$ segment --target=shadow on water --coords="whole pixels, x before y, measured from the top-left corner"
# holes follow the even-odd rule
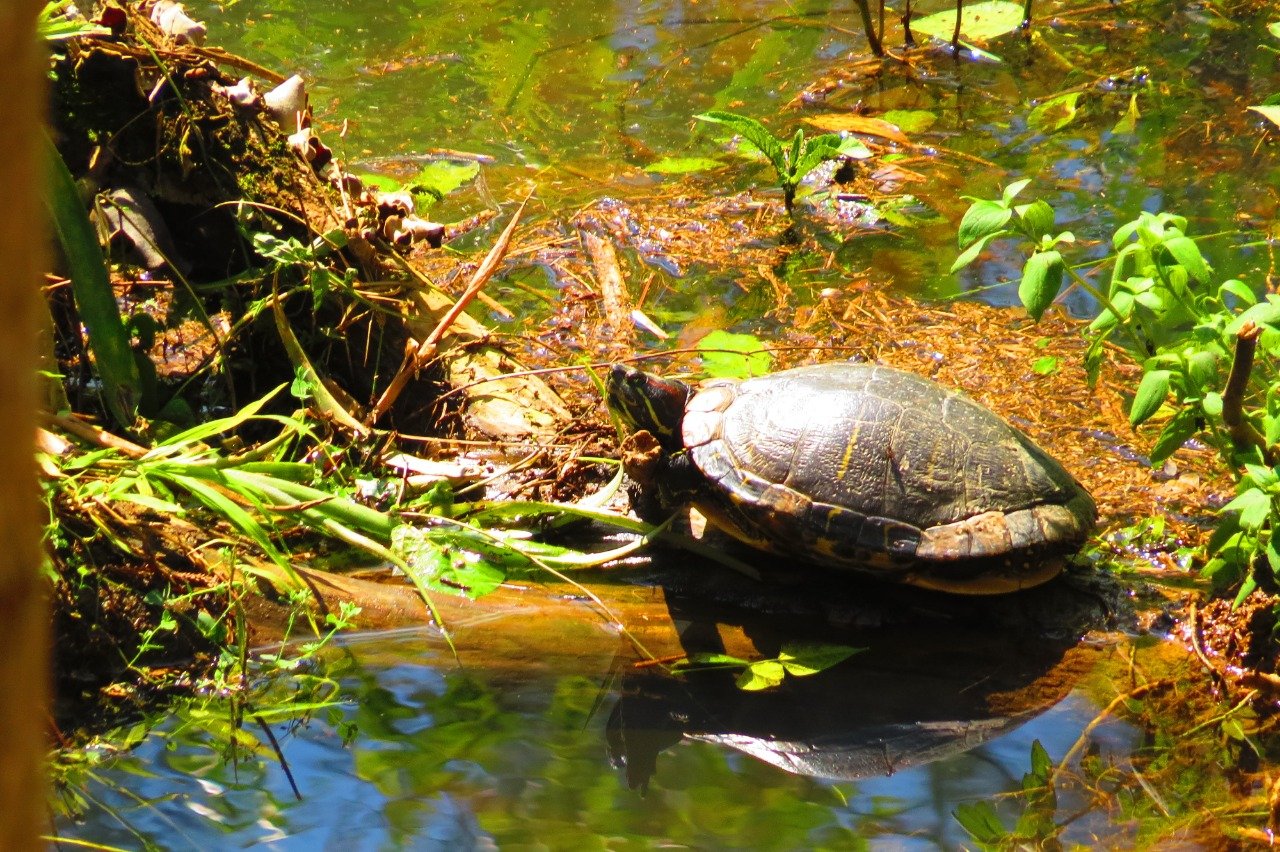
[[[348,637],[327,656],[321,670],[334,681],[336,703],[271,726],[302,798],[295,800],[281,764],[252,725],[230,753],[206,715],[179,713],[85,789],[96,805],[60,827],[69,835],[128,845],[178,836],[195,846],[268,842],[280,849],[340,844],[354,848],[477,848],[538,843],[562,849],[613,837],[625,848],[671,843],[706,847],[809,848],[879,837],[953,847],[966,836],[950,815],[958,804],[1018,791],[1034,739],[1061,755],[1095,711],[1076,686],[1109,647],[1078,641],[1082,630],[1106,621],[1109,609],[1090,577],[1075,578],[1002,599],[958,600],[846,582],[779,589],[678,559],[632,571],[634,582],[602,580],[591,585],[649,650],[665,657],[708,651],[759,659],[792,642],[840,642],[867,648],[835,667],[760,694],[738,690],[729,671],[692,671],[681,677],[639,666],[632,646],[567,587],[504,589],[453,621],[457,660],[433,629],[410,629]],[[1100,753],[1128,749],[1136,735],[1117,723],[1095,733]],[[687,581],[652,584],[656,572]]]

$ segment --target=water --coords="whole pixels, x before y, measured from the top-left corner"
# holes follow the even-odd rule
[[[444,200],[430,215],[452,221],[536,190],[532,220],[559,221],[585,206],[604,216],[680,194],[731,196],[750,187],[769,198],[766,171],[730,153],[693,114],[720,107],[756,116],[788,136],[802,119],[833,112],[921,109],[935,116],[906,165],[926,179],[906,186],[924,212],[913,225],[821,235],[822,252],[785,258],[774,266],[799,300],[860,270],[904,293],[941,297],[971,290],[998,304],[1014,299],[1015,260],[998,253],[958,277],[947,275],[964,194],[989,196],[1021,176],[1058,209],[1057,222],[1102,257],[1110,230],[1144,210],[1173,209],[1188,216],[1195,234],[1224,234],[1203,244],[1220,277],[1239,275],[1259,287],[1271,261],[1263,247],[1233,252],[1241,223],[1271,221],[1276,170],[1262,119],[1242,109],[1280,89],[1262,18],[1233,20],[1208,8],[1143,3],[1077,17],[1038,3],[1040,43],[1008,38],[989,46],[1004,63],[928,58],[869,72],[852,69],[865,47],[845,4],[758,2],[549,3],[532,0],[464,4],[244,1],[188,4],[210,24],[211,40],[266,65],[307,75],[320,132],[340,156],[369,170],[405,177],[433,158],[480,155],[482,178]],[[776,743],[822,744],[818,757],[849,749],[867,725],[912,724],[971,691],[945,675],[965,668],[922,664],[914,688],[901,688],[914,640],[872,636],[867,657],[854,657],[823,694],[788,685],[801,704],[755,705],[715,683],[690,706],[659,703],[660,686],[619,680],[618,636],[530,615],[512,629],[494,622],[472,633],[481,654],[460,667],[430,630],[351,637],[324,660],[338,703],[272,727],[302,796],[299,800],[260,730],[248,723],[249,750],[230,763],[209,722],[178,715],[87,783],[93,802],[58,824],[60,834],[133,849],[146,839],[168,848],[606,848],[682,845],[703,848],[955,848],[968,838],[951,814],[960,803],[1018,791],[1034,740],[1060,758],[1110,695],[1083,685],[1090,667],[1052,678],[1048,695],[1032,697],[1034,677],[1019,685],[1014,709],[980,716],[959,705],[937,718],[974,722],[989,740],[937,760],[851,780],[787,772],[742,750],[784,762],[797,756]],[[698,261],[679,267],[637,253],[638,266],[675,293],[666,322],[723,306],[722,325],[759,326],[762,303],[737,291],[725,269]],[[611,765],[609,725],[617,703],[631,696],[665,723],[635,726],[627,771]],[[1074,87],[1082,91],[1078,118],[1058,130],[1027,123],[1033,104]],[[1066,829],[1065,841],[1124,843],[1128,836],[1103,807]],[[1123,763],[1139,735],[1111,723],[1093,732],[1094,756]],[[722,166],[688,177],[661,176],[645,167],[674,155],[714,157]],[[890,721],[841,712],[852,695],[887,708],[891,682],[904,714]],[[534,259],[506,280],[554,293],[554,278]],[[1026,646],[1006,637],[1010,658],[974,650],[967,664],[1017,668]],[[823,723],[814,728],[784,727],[790,713]],[[1093,309],[1082,293],[1065,302],[1078,315]],[[1132,130],[1121,125],[1133,102],[1141,116]],[[1010,826],[1018,810],[1011,799],[998,805]]]
[[[957,804],[1018,790],[1036,739],[1052,754],[1063,755],[1097,708],[1078,691],[1027,719],[1002,724],[1010,730],[991,741],[934,762],[854,781],[794,775],[719,744],[666,736],[645,793],[629,787],[625,773],[608,760],[607,729],[616,697],[605,662],[568,653],[519,672],[496,664],[460,670],[431,630],[408,630],[349,638],[328,662],[328,673],[340,683],[341,704],[305,720],[272,726],[302,799],[251,724],[258,752],[241,751],[235,763],[223,760],[222,747],[198,725],[187,725],[180,714],[158,728],[147,741],[86,788],[98,805],[80,822],[63,821],[60,832],[130,849],[144,836],[168,849],[259,846],[280,849],[650,848],[655,845],[763,849],[852,848],[867,842],[882,848],[956,848],[967,836],[951,815]],[[1101,728],[1093,739],[1104,758],[1121,757],[1135,744],[1137,733],[1118,723]],[[641,727],[630,734],[639,741],[654,733]]]

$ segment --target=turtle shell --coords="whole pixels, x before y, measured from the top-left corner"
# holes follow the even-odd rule
[[[1057,573],[1062,563],[1044,558],[1079,548],[1094,523],[1097,508],[1088,493],[1057,461],[991,411],[962,394],[916,375],[887,367],[850,363],[830,363],[795,369],[745,381],[709,383],[688,401],[681,429],[685,449],[705,480],[693,502],[714,523],[756,547],[832,566],[868,570],[919,585],[976,593],[1005,591],[1042,582]]]

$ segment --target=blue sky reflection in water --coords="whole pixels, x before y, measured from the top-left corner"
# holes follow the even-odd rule
[[[1039,739],[1052,755],[1063,755],[1097,709],[1076,694],[989,743],[941,761],[866,780],[830,781],[789,774],[729,748],[687,740],[661,751],[648,793],[632,790],[607,758],[604,730],[615,696],[598,688],[609,676],[606,662],[565,655],[519,672],[456,668],[434,633],[412,630],[350,638],[336,653],[332,673],[342,684],[341,720],[359,728],[351,744],[344,744],[342,727],[323,712],[306,724],[273,726],[303,797],[295,801],[283,772],[267,751],[226,764],[199,735],[169,737],[170,722],[88,789],[135,830],[168,848],[388,849],[520,848],[646,848],[666,843],[697,848],[848,848],[863,839],[891,843],[894,848],[954,848],[967,837],[951,815],[957,804],[1019,789],[1033,740]],[[66,834],[133,849],[139,838],[101,810],[95,810],[84,823],[61,826]],[[1095,737],[1104,758],[1132,747],[1136,735],[1122,725],[1104,725]]]

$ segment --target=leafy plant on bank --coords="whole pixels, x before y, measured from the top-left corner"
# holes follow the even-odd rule
[[[1260,296],[1239,278],[1217,282],[1196,241],[1187,234],[1187,219],[1174,213],[1144,213],[1116,229],[1111,241],[1115,253],[1103,262],[1083,258],[1079,266],[1111,273],[1084,276],[1063,255],[1076,244],[1070,231],[1055,232],[1053,208],[1042,199],[1016,203],[1028,180],[1009,185],[998,200],[973,198],[959,228],[960,253],[951,271],[971,265],[992,240],[1010,239],[1020,241],[1028,251],[1018,292],[1023,306],[1037,320],[1066,287],[1077,286],[1092,294],[1101,310],[1086,330],[1089,341],[1084,363],[1091,382],[1096,381],[1105,345],[1120,350],[1144,369],[1128,414],[1133,427],[1154,419],[1163,423],[1149,457],[1156,466],[1194,436],[1213,446],[1237,479],[1237,496],[1222,509],[1219,523],[1208,544],[1209,558],[1202,572],[1220,589],[1238,587],[1240,600],[1257,585],[1251,567],[1263,560],[1274,576],[1280,577],[1280,542],[1273,533],[1280,524],[1280,377],[1275,364],[1280,351],[1280,294]],[[1264,357],[1254,362],[1258,346]]]
[[[763,154],[775,170],[788,214],[793,214],[796,192],[803,178],[824,162],[844,156],[867,157],[871,152],[857,139],[832,133],[806,138],[802,129],[798,129],[788,145],[785,140],[774,137],[764,125],[752,118],[725,111],[710,111],[695,116],[697,119],[726,126]]]

